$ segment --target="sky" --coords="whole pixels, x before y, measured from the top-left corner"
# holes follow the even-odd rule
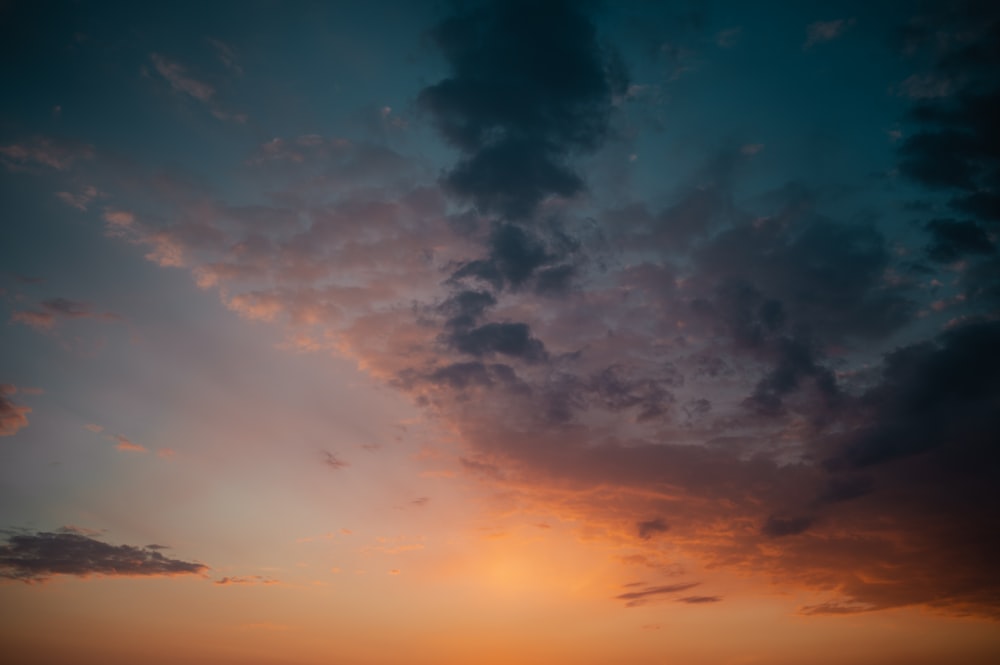
[[[984,665],[1000,661],[1000,125],[1000,12],[994,2],[387,2],[4,2],[0,15],[0,651],[22,665],[192,662],[206,665],[723,664]]]

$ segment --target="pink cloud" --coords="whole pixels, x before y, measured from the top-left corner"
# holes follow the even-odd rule
[[[18,322],[41,331],[51,330],[57,323],[63,320],[88,319],[113,322],[122,320],[120,316],[112,312],[102,312],[95,310],[87,303],[64,298],[52,298],[40,302],[35,309],[16,311],[12,313],[12,321]]]
[[[114,435],[113,440],[117,442],[116,449],[123,452],[141,452],[143,453],[148,452],[146,448],[133,442],[124,436],[122,435]]]
[[[205,105],[213,116],[220,120],[226,121],[230,120],[240,123],[245,123],[248,119],[246,115],[241,113],[233,113],[223,110],[215,100],[216,90],[212,85],[189,76],[185,67],[154,52],[150,57],[155,69],[170,85],[174,91],[188,96]]]
[[[72,142],[60,141],[51,138],[41,137],[26,142],[0,146],[0,160],[8,170],[16,171],[29,169],[35,166],[41,166],[60,171],[65,171],[71,168],[77,160],[90,159],[94,157],[94,149],[90,145]]]
[[[19,393],[19,388],[12,384],[0,384],[0,436],[11,436],[15,434],[21,429],[28,426],[29,422],[27,416],[33,409],[20,405],[7,397]]]

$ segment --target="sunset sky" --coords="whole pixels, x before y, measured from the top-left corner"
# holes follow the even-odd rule
[[[835,665],[987,665],[1000,662],[1000,23],[995,2],[406,2],[2,2],[0,25],[0,660],[21,665],[468,665]]]

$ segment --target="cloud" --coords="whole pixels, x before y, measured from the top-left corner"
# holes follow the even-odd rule
[[[669,526],[661,517],[646,521],[641,521],[637,523],[637,529],[639,537],[644,540],[648,540],[657,534],[669,531]]]
[[[343,469],[351,465],[350,464],[329,451],[322,451],[324,464],[335,470]]]
[[[239,76],[243,76],[243,70],[236,51],[231,45],[218,39],[208,38],[207,41],[213,47],[220,62],[227,68]]]
[[[198,101],[206,106],[213,116],[220,120],[231,120],[241,123],[245,123],[247,119],[246,115],[238,113],[234,114],[223,110],[216,100],[216,89],[210,84],[191,77],[187,72],[186,68],[176,62],[172,61],[157,53],[151,53],[150,58],[156,72],[166,80],[174,91],[180,93]]]
[[[932,242],[927,248],[928,257],[933,261],[945,263],[956,261],[968,255],[987,255],[994,254],[997,250],[995,245],[985,228],[975,222],[946,219],[935,219],[926,223],[924,227],[932,236]]]
[[[700,585],[698,582],[658,586],[648,586],[638,591],[631,591],[616,596],[616,599],[627,601],[625,607],[634,607],[645,603],[651,598],[658,596],[679,593]]]
[[[723,598],[719,596],[688,596],[677,599],[677,602],[688,604],[709,604],[723,601]]]
[[[87,186],[75,194],[70,192],[62,191],[56,193],[57,197],[66,204],[83,212],[87,211],[89,204],[104,194],[92,186]]]
[[[627,84],[617,58],[599,44],[594,26],[577,3],[559,1],[542,4],[519,2],[489,2],[448,17],[430,32],[451,70],[449,77],[421,91],[418,102],[430,116],[444,138],[462,152],[462,159],[444,178],[445,185],[455,194],[476,204],[483,211],[514,218],[528,216],[545,197],[552,195],[569,197],[583,190],[584,182],[568,163],[572,156],[596,149],[608,136],[614,96],[623,94]]]
[[[1000,145],[995,139],[995,116],[1000,105],[1000,88],[995,73],[1000,64],[1000,52],[995,48],[1000,12],[992,3],[968,3],[960,5],[933,5],[931,10],[913,19],[907,27],[909,50],[913,58],[920,56],[931,59],[926,71],[905,81],[903,85],[915,102],[908,115],[914,129],[899,146],[901,172],[920,184],[953,194],[949,204],[955,210],[986,221],[1000,221]]]
[[[172,559],[148,548],[125,545],[111,545],[81,533],[73,532],[39,532],[35,533],[13,533],[7,536],[6,543],[0,546],[0,577],[27,582],[40,582],[57,575],[74,575],[84,577],[92,575],[119,576],[168,576],[188,574],[204,574],[208,569],[203,564]]]
[[[460,352],[477,357],[488,357],[498,354],[532,363],[543,362],[548,356],[544,344],[532,335],[529,326],[523,323],[487,323],[474,328],[452,332],[448,338],[451,345]]]
[[[715,44],[721,48],[733,48],[737,43],[742,33],[742,27],[735,27],[718,31],[715,36]]]
[[[806,29],[807,37],[803,48],[809,48],[815,45],[832,41],[842,36],[848,27],[852,26],[856,20],[852,19],[839,19],[827,21],[819,21],[809,24]]]
[[[813,519],[809,517],[781,518],[770,516],[761,529],[763,534],[769,537],[776,538],[801,534],[811,526]]]
[[[1000,606],[996,537],[981,526],[996,522],[995,460],[984,433],[997,431],[994,365],[989,354],[1000,282],[992,223],[961,201],[967,194],[990,195],[989,175],[972,156],[988,149],[986,125],[967,122],[960,75],[953,94],[914,101],[940,109],[941,117],[912,117],[897,146],[922,133],[958,132],[952,153],[965,177],[943,187],[900,170],[920,192],[944,196],[931,218],[901,225],[902,214],[852,210],[846,193],[793,181],[750,195],[759,145],[739,136],[675,183],[664,181],[658,202],[588,200],[586,212],[551,198],[584,191],[577,158],[607,142],[617,105],[615,64],[578,4],[551,3],[538,13],[517,2],[470,6],[438,25],[432,37],[445,55],[446,76],[423,90],[418,105],[460,155],[437,187],[431,169],[376,143],[309,134],[267,139],[242,166],[275,185],[264,205],[202,193],[164,201],[154,188],[103,209],[107,232],[134,244],[160,265],[183,268],[241,317],[278,326],[294,352],[337,352],[400,391],[456,436],[454,467],[528,515],[556,515],[626,551],[621,560],[661,571],[675,571],[675,554],[692,570],[722,570],[771,580],[812,598],[808,607],[877,609],[917,605],[938,611],[994,616]],[[718,597],[686,595],[685,584],[626,588],[626,603],[662,598],[692,604],[717,602]],[[934,168],[919,141],[899,155]],[[321,461],[337,470],[347,463],[325,450]],[[949,302],[947,315],[930,306]]]
[[[127,452],[149,452],[146,448],[133,442],[127,438],[121,435],[115,435],[112,439],[118,443],[115,446],[118,451]]]
[[[254,575],[250,576],[225,576],[214,582],[215,585],[223,586],[238,585],[273,585],[280,584],[280,581],[265,576]]]
[[[19,391],[18,387],[12,384],[0,384],[0,436],[11,436],[15,434],[21,429],[28,426],[29,422],[27,416],[32,410],[28,407],[18,404],[7,397],[15,394]]]
[[[62,320],[85,319],[90,319],[106,321],[121,321],[121,316],[111,312],[102,312],[94,310],[90,304],[61,297],[48,299],[41,302],[34,309],[14,311],[11,320],[34,328],[41,331],[50,330]]]
[[[13,171],[31,170],[35,167],[41,166],[58,171],[68,171],[79,160],[89,160],[95,156],[94,148],[90,145],[67,140],[41,137],[24,142],[0,146],[0,160],[7,169]]]

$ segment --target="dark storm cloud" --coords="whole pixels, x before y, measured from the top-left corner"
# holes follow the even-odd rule
[[[960,259],[967,255],[990,254],[995,253],[995,247],[985,229],[975,222],[946,219],[935,219],[925,224],[925,229],[931,233],[932,241],[927,250],[928,255],[931,260],[939,262],[952,262]]]
[[[0,577],[29,582],[43,581],[54,575],[70,575],[149,576],[191,574],[199,574],[209,570],[203,564],[171,559],[152,549],[126,545],[111,545],[79,533],[69,532],[39,532],[35,533],[18,533],[8,536],[5,544],[0,545]]]
[[[445,19],[430,32],[452,70],[449,77],[421,91],[418,102],[431,116],[443,136],[463,153],[460,161],[445,177],[445,184],[458,196],[472,200],[481,210],[511,217],[529,216],[540,201],[551,194],[570,196],[584,189],[584,182],[568,162],[576,154],[596,149],[608,135],[614,97],[624,92],[626,78],[616,57],[599,43],[594,25],[583,13],[582,3],[554,0],[539,3],[518,0],[481,3]]]
[[[1000,429],[1000,355],[996,351],[1000,338],[1000,321],[973,323],[945,332],[938,341],[916,344],[895,351],[887,356],[881,383],[860,398],[856,407],[865,417],[866,423],[849,436],[841,451],[826,461],[831,469],[860,469],[882,464],[944,446],[964,449],[966,454],[992,466],[1000,462],[1000,456],[991,445]]]
[[[951,206],[959,211],[990,222],[1000,221],[1000,127],[996,121],[1000,114],[1000,13],[996,3],[982,2],[943,3],[912,21],[907,27],[908,48],[912,53],[930,58],[931,64],[922,80],[936,81],[939,94],[921,96],[911,110],[910,119],[917,129],[900,146],[900,171],[923,185],[952,193]]]

